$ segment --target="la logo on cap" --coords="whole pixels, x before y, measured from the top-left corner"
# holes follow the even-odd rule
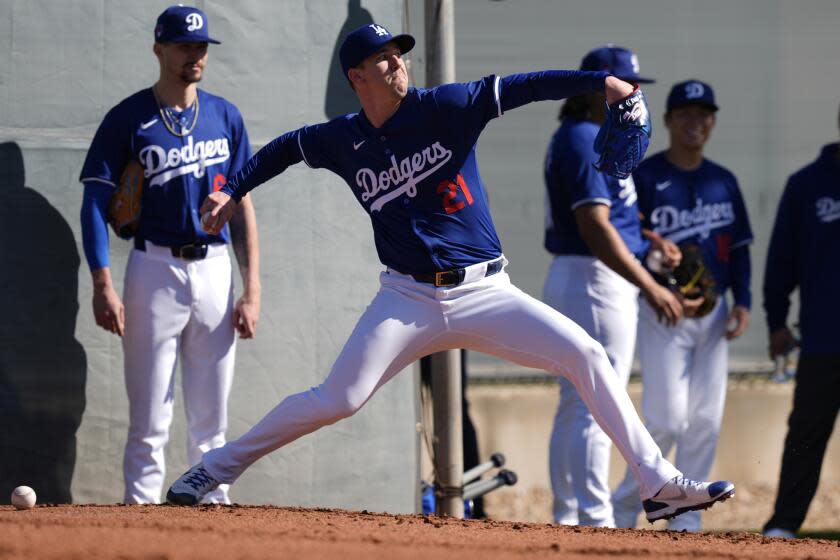
[[[376,32],[378,36],[382,36],[389,35],[389,33],[385,28],[380,26],[376,24],[370,24],[370,27]]]
[[[691,82],[685,86],[685,94],[687,99],[695,99],[703,97],[704,93],[704,89],[703,85],[697,82]]]

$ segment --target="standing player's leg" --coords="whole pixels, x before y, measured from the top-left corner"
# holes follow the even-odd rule
[[[125,380],[129,407],[129,427],[124,456],[125,503],[159,503],[165,475],[164,448],[167,441],[173,412],[175,372],[180,334],[188,320],[190,312],[188,304],[182,303],[188,292],[185,273],[165,258],[134,249],[130,255],[126,271],[124,290],[124,299],[126,321],[123,339]]]
[[[553,518],[555,523],[566,525],[577,525],[580,521],[578,514],[578,504],[574,489],[571,461],[574,443],[583,437],[581,427],[582,417],[590,414],[570,381],[562,377],[557,380],[560,391],[558,407],[554,418],[549,448],[549,472],[553,495]],[[549,269],[543,290],[543,301],[559,312],[576,322],[589,332],[594,326],[591,316],[591,310],[586,278],[576,278],[580,272],[571,257],[560,257],[554,259]]]
[[[826,448],[840,410],[840,360],[839,356],[802,355],[798,362],[792,408],[788,421],[788,430],[785,440],[778,489],[773,514],[764,527],[764,531],[779,529],[795,533],[805,520],[808,509],[817,489]]]
[[[234,373],[235,343],[235,331],[232,320],[234,299],[231,262],[225,246],[212,246],[206,259],[190,263],[186,268],[193,296],[191,309],[192,315],[181,337],[181,348],[182,380],[187,421],[187,457],[190,465],[198,463],[205,452],[224,445],[227,426],[227,404]],[[230,503],[227,485],[223,485],[204,497],[204,503]]]
[[[562,377],[558,380],[561,388],[561,398],[551,438],[550,461],[552,484],[555,495],[555,521],[559,523],[598,526],[613,526],[613,517],[608,482],[611,442],[595,421],[571,381]],[[562,257],[554,260],[545,289],[544,301],[578,324],[602,345],[622,385],[626,385],[631,366],[635,341],[637,300],[638,290],[599,261],[589,257]],[[569,504],[574,504],[571,512]]]
[[[659,322],[655,312],[647,302],[643,301],[639,307],[639,318],[638,349],[643,387],[642,408],[646,427],[663,454],[667,456],[676,443],[679,436],[684,430],[687,422],[689,383],[689,369],[694,343],[691,333],[686,329],[687,321],[672,327]],[[616,526],[620,528],[635,528],[638,515],[643,509],[638,499],[639,488],[634,474],[629,470],[612,496]]]
[[[696,343],[688,373],[687,411],[684,428],[677,437],[675,464],[687,477],[696,480],[705,480],[711,472],[723,417],[728,375],[728,343],[725,337],[728,309],[725,301],[722,297],[713,311],[707,316],[691,321]],[[687,513],[669,522],[669,529],[695,532],[701,530],[701,515],[699,511]]]
[[[417,283],[400,275],[384,273],[380,276],[383,285],[358,322],[325,381],[321,385],[286,398],[241,437],[205,454],[202,463],[193,467],[174,484],[167,495],[169,502],[192,505],[219,483],[232,483],[256,460],[302,436],[352,415],[362,407],[381,386],[420,357],[443,350],[462,346],[461,341],[447,335],[444,320],[434,287]]]

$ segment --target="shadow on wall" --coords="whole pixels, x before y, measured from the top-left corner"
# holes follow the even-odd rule
[[[68,503],[72,501],[70,489],[76,455],[76,433],[85,407],[86,357],[83,347],[74,337],[78,305],[78,276],[80,260],[71,227],[57,210],[38,192],[24,186],[24,168],[21,150],[15,142],[0,143],[0,190],[3,200],[0,210],[0,367],[0,503],[8,504],[13,487],[24,484],[35,488],[40,503]]]
[[[349,113],[355,113],[359,111],[359,102],[342,71],[339,55],[339,48],[345,36],[358,27],[373,23],[373,16],[361,6],[360,0],[349,0],[347,17],[339,32],[334,48],[329,68],[324,109],[328,120]]]

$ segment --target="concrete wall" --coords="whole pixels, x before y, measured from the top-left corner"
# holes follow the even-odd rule
[[[92,135],[106,111],[124,97],[156,81],[158,70],[152,49],[154,21],[169,1],[89,0],[0,0],[0,164],[4,197],[0,254],[2,288],[0,344],[0,436],[0,501],[18,484],[32,484],[46,501],[68,501],[70,485],[76,502],[114,502],[122,499],[121,463],[127,416],[120,340],[95,326],[92,316],[90,276],[82,255],[79,215],[82,190],[77,178]],[[317,384],[324,378],[357,319],[377,289],[378,264],[368,220],[345,185],[327,172],[313,172],[301,164],[254,192],[262,247],[263,287],[262,315],[257,338],[238,345],[237,374],[230,402],[230,437],[243,433],[283,397]],[[403,28],[403,2],[396,0],[306,1],[198,1],[209,16],[211,34],[224,44],[212,47],[203,88],[228,98],[241,109],[255,149],[285,131],[354,109],[354,97],[338,71],[337,47],[346,32],[375,18],[395,31]],[[417,481],[414,376],[408,370],[383,389],[359,415],[297,442],[255,464],[234,488],[231,497],[238,502],[347,507],[413,512]],[[183,409],[179,401],[167,456],[169,481],[186,467]],[[112,267],[119,287],[130,245],[112,238]],[[57,487],[52,491],[32,480],[40,477]],[[48,472],[37,474],[33,467],[48,464]]]

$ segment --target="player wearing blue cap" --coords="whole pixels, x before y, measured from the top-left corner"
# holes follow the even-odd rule
[[[704,507],[735,492],[731,483],[690,483],[665,459],[645,429],[611,367],[602,347],[569,319],[514,287],[505,271],[507,263],[494,228],[475,156],[476,140],[489,121],[525,103],[605,90],[608,102],[623,100],[634,91],[633,86],[603,72],[553,71],[487,78],[466,84],[450,84],[427,90],[410,88],[402,55],[415,45],[411,35],[392,36],[384,27],[373,23],[349,33],[339,50],[343,68],[361,103],[361,112],[289,132],[268,143],[220,192],[210,194],[202,207],[207,231],[216,232],[229,218],[244,194],[301,160],[313,168],[326,168],[342,177],[371,219],[377,251],[386,269],[380,273],[381,288],[359,321],[323,384],[285,399],[242,437],[210,452],[171,486],[166,498],[176,504],[194,504],[220,483],[233,483],[254,461],[306,434],[356,413],[385,382],[422,356],[454,348],[474,349],[572,379],[580,394],[639,477],[642,497],[652,519],[675,515],[686,509]]]
[[[834,295],[840,283],[840,191],[837,186],[840,175],[840,144],[833,142],[823,147],[817,159],[795,173],[789,178],[778,206],[767,255],[763,291],[771,359],[790,352],[797,343],[787,325],[791,293],[799,288],[799,307],[800,353],[796,374],[796,384],[784,447],[777,497],[772,515],[764,527],[764,535],[793,538],[803,522],[818,486],[825,452],[840,410],[840,346],[837,333],[837,320],[840,315],[840,299]]]
[[[634,173],[644,227],[680,245],[687,244],[698,246],[706,266],[711,269],[719,296],[716,304],[706,316],[687,317],[674,327],[657,322],[655,310],[644,301],[639,306],[639,354],[644,390],[642,408],[648,429],[666,456],[676,446],[675,465],[689,477],[703,480],[711,471],[723,415],[728,369],[728,341],[741,336],[748,326],[751,301],[749,246],[753,239],[746,210],[736,178],[731,172],[704,157],[703,150],[715,124],[717,107],[712,88],[703,81],[691,80],[673,85],[667,100],[665,122],[670,134],[669,148],[645,160]],[[615,520],[618,527],[634,527],[640,509],[634,498],[638,487],[630,471],[614,495]],[[670,521],[669,529],[696,531],[701,527],[700,512],[692,512]],[[731,289],[734,305],[730,312],[725,295]]]
[[[192,464],[206,451],[224,444],[227,424],[227,401],[234,369],[235,331],[244,339],[254,336],[260,303],[258,244],[254,211],[249,198],[244,198],[231,219],[231,226],[208,235],[200,226],[199,204],[210,193],[218,190],[251,156],[247,133],[239,111],[229,102],[197,88],[207,61],[208,43],[219,43],[208,36],[208,20],[202,10],[178,5],[166,9],[156,21],[154,51],[160,66],[159,80],[152,86],[126,98],[107,113],[94,137],[81,172],[84,194],[81,218],[84,247],[94,284],[93,307],[97,325],[122,337],[126,385],[129,402],[129,430],[124,454],[125,503],[159,503],[165,474],[164,451],[173,412],[175,366],[180,360],[188,425],[188,458]],[[125,168],[134,164],[143,167],[142,211],[125,275],[123,301],[112,286],[108,255],[109,243],[105,217],[111,198]],[[243,279],[244,295],[234,304],[231,265],[226,245],[231,239]],[[226,485],[206,496],[207,501],[228,502]]]
[[[592,146],[606,115],[604,93],[589,92],[566,100],[560,112],[561,125],[552,138],[546,155],[544,172],[548,203],[546,219],[545,248],[554,255],[544,287],[544,301],[582,327],[602,345],[617,375],[617,382],[625,386],[629,377],[634,352],[639,289],[664,320],[672,323],[680,319],[683,311],[681,303],[673,293],[658,283],[640,263],[650,244],[642,235],[633,177],[619,179],[594,168],[599,156]],[[555,417],[550,446],[550,472],[554,496],[553,515],[556,523],[609,527],[614,525],[608,480],[611,443],[607,435],[601,430],[571,381],[560,376],[560,402]],[[603,70],[628,82],[651,83],[655,80],[640,76],[637,56],[628,49],[610,45],[588,52],[579,69],[589,71]],[[656,236],[656,247],[677,259],[680,254],[675,245]]]

